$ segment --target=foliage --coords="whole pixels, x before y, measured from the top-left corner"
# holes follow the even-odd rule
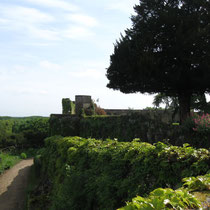
[[[125,201],[131,199],[137,195],[144,196],[148,195],[148,193],[157,188],[164,187],[176,188],[181,186],[181,180],[186,177],[201,175],[208,173],[210,162],[210,155],[208,150],[204,149],[195,149],[186,145],[182,147],[172,146],[159,142],[154,145],[148,143],[140,142],[138,138],[131,142],[119,142],[116,140],[108,140],[104,141],[92,139],[86,139],[79,137],[67,137],[56,136],[45,139],[46,148],[37,161],[42,179],[42,183],[49,183],[48,189],[52,189],[49,194],[51,203],[49,209],[85,209],[115,209],[123,206]],[[37,189],[43,189],[42,185]]]
[[[95,115],[106,115],[106,113],[104,109],[103,109],[95,103],[94,102],[95,111]]]
[[[165,142],[175,145],[181,145],[184,143],[188,143],[193,146],[198,148],[200,147],[209,148],[210,144],[210,141],[206,140],[209,138],[208,135],[201,135],[200,133],[193,131],[194,123],[191,118],[187,119],[184,124],[180,125],[176,123],[172,123],[170,118],[171,114],[168,110],[144,110],[140,113],[138,113],[121,116],[96,116],[82,117],[72,116],[52,115],[50,119],[50,135],[75,136],[80,136],[86,138],[92,137],[90,138],[104,139],[109,138],[113,139],[116,138],[120,141],[131,141],[135,138],[139,138],[143,141],[151,143],[157,142],[161,139]]]
[[[55,115],[51,116],[50,121],[50,135],[74,136],[91,137],[100,139],[113,138],[117,138],[121,141],[130,141],[135,138],[140,138],[144,141],[153,142],[162,138],[167,138],[167,130],[171,127],[161,120],[161,116],[163,116],[167,119],[168,115],[161,112],[154,112],[149,110],[142,114],[131,114],[127,116],[99,116],[83,117],[79,118],[75,116],[60,116]]]
[[[49,122],[50,127],[50,131],[49,132],[51,136],[55,135],[70,136],[78,136],[80,128],[79,129],[80,118],[74,115],[67,116],[59,115],[51,115]]]
[[[187,120],[183,125],[183,132],[186,133],[190,133],[191,139],[196,145],[202,147],[200,146],[205,145],[206,149],[210,147],[210,140],[209,142],[210,136],[210,119],[209,114],[205,114],[201,115],[194,113],[191,117],[187,119]]]
[[[205,92],[210,92],[210,62],[209,58],[210,54],[209,42],[210,42],[209,34],[210,26],[208,22],[210,15],[210,2],[205,0],[192,1],[186,0],[159,0],[141,0],[139,4],[134,7],[136,14],[131,17],[132,23],[132,27],[126,30],[124,35],[116,42],[114,52],[110,57],[110,65],[107,70],[107,77],[109,81],[107,87],[119,90],[124,93],[132,93],[136,92],[147,93],[163,93],[168,96],[177,97],[179,99],[181,123],[190,115],[190,101],[193,94],[201,95]]]
[[[4,118],[0,118],[0,148],[2,148],[10,146],[14,146],[19,148],[24,147],[38,147],[43,145],[44,144],[44,140],[49,134],[49,125],[48,118],[40,117],[15,118],[9,118],[2,117]]]
[[[65,114],[74,114],[75,112],[75,104],[68,98],[63,98],[62,101],[62,113]]]
[[[193,119],[195,124],[194,132],[195,131],[203,133],[210,133],[210,114],[203,114],[202,116],[198,116],[198,115]]]
[[[37,171],[34,165],[33,165],[30,171],[29,178],[29,182],[26,190],[27,192],[27,198],[25,210],[44,210],[48,209],[49,197],[47,191],[47,182],[41,184],[43,184],[43,185],[41,189],[36,187],[40,185],[40,176],[41,175],[37,174]]]
[[[173,190],[169,188],[165,189],[161,188],[158,188],[151,192],[149,196],[145,198],[138,196],[132,199],[132,202],[128,202],[126,206],[118,210],[136,210],[140,209],[149,210],[155,210],[160,209],[158,210],[165,209],[174,209],[179,210],[191,208],[199,208],[201,207],[201,203],[191,194],[186,191],[187,190],[183,190],[177,189],[179,190]]]
[[[26,153],[21,153],[20,156],[22,159],[26,159],[27,157]]]
[[[139,138],[143,141],[150,142],[158,141],[160,139],[167,138],[167,131],[170,127],[166,122],[161,121],[160,117],[160,113],[156,112],[150,112],[149,110],[147,114],[132,114],[125,116],[108,116],[100,117],[96,116],[92,117],[87,117],[80,120],[80,131],[79,136],[86,137],[90,137],[100,139],[104,139],[109,138],[113,139],[116,138],[120,141],[131,141],[135,138]]]
[[[210,174],[207,174],[203,176],[191,177],[184,178],[182,181],[185,182],[184,185],[186,188],[187,186],[188,191],[199,191],[210,190]]]
[[[161,104],[165,104],[165,109],[169,109],[169,108],[174,110],[175,112],[178,107],[179,106],[177,97],[170,97],[163,93],[158,93],[160,94],[155,95],[153,102],[153,105],[156,107],[160,107]]]
[[[179,108],[179,104],[178,99],[177,97],[173,97],[167,96],[167,95],[163,93],[158,93],[160,94],[155,95],[153,102],[153,105],[156,107],[160,107],[161,104],[165,104],[165,109],[172,109],[174,112],[175,115],[178,112]],[[200,95],[194,94],[192,94],[191,102],[190,106],[191,110],[195,110],[197,111],[206,113],[210,112],[210,104],[208,103],[207,103],[205,94]]]
[[[48,136],[49,128],[48,118],[34,118],[36,119],[31,119],[20,121],[15,122],[15,124],[13,127],[13,132],[23,134],[23,135],[26,140],[24,143],[24,147],[35,147],[43,145],[44,139]]]
[[[127,202],[126,206],[119,209],[120,210],[125,210],[146,209],[178,209],[201,208],[201,203],[196,199],[198,196],[193,197],[195,196],[190,192],[196,191],[195,195],[197,195],[199,190],[200,191],[209,191],[210,189],[210,174],[206,174],[202,176],[193,177],[189,177],[182,179],[184,183],[182,187],[176,190],[169,189],[169,188],[165,189],[159,188],[150,193],[148,197],[144,198],[139,196],[133,198],[131,202]],[[202,207],[204,205],[205,207],[205,203],[202,203]]]
[[[13,122],[9,120],[0,120],[0,147],[5,146],[7,146],[6,143],[10,138],[10,136],[12,132],[12,130]],[[9,144],[8,146],[10,146]]]

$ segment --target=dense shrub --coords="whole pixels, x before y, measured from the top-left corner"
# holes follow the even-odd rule
[[[108,140],[104,141],[91,139],[86,139],[78,137],[57,137],[46,138],[46,149],[41,157],[37,162],[41,163],[41,176],[45,183],[51,183],[52,189],[50,197],[51,201],[50,209],[72,209],[76,210],[83,209],[88,209],[92,210],[97,209],[115,209],[125,205],[125,201],[130,200],[137,195],[144,196],[153,190],[160,187],[167,187],[176,188],[180,187],[182,178],[186,177],[206,174],[209,170],[210,162],[210,155],[208,150],[204,149],[195,149],[186,145],[182,147],[170,146],[159,142],[153,145],[146,143],[142,143],[137,140],[130,142],[119,142],[115,140]]]

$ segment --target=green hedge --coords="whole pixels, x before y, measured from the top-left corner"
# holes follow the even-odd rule
[[[125,201],[130,200],[137,195],[146,196],[153,190],[160,187],[165,187],[176,188],[180,187],[182,178],[191,176],[204,175],[209,171],[210,161],[210,154],[208,150],[204,149],[194,149],[185,144],[183,147],[169,146],[160,142],[153,145],[136,141],[128,142],[120,142],[113,140],[108,140],[104,141],[77,137],[61,137],[57,136],[46,139],[46,148],[43,154],[39,159],[37,168],[41,170],[42,183],[49,183],[44,189],[52,189],[48,194],[50,197],[50,201],[47,209],[53,210],[56,209],[62,210],[71,209],[77,210],[81,209],[85,210],[104,209],[115,209],[125,205]]]

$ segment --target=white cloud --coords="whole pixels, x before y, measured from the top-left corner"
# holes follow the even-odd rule
[[[0,24],[7,24],[9,21],[7,19],[1,18],[0,19]]]
[[[0,73],[5,76],[6,79],[10,78],[10,79],[14,78],[14,76],[22,74],[25,74],[27,71],[28,73],[29,67],[17,64],[14,65],[4,66],[0,66]]]
[[[48,40],[49,41],[57,41],[62,39],[59,36],[59,32],[55,29],[56,30],[50,29],[44,29],[33,26],[28,26],[28,31],[29,31],[31,36],[35,38]]]
[[[0,13],[9,20],[19,24],[31,23],[29,24],[38,23],[45,23],[54,21],[54,17],[46,13],[44,13],[34,8],[25,7],[17,6],[12,6],[8,7],[0,7],[1,12]]]
[[[49,13],[40,11],[40,10],[34,8],[19,6],[0,6],[0,29],[3,30],[14,31],[21,34],[25,37],[29,39],[33,39],[49,41],[59,41],[65,39],[81,39],[92,36],[94,34],[89,28],[97,25],[98,23],[96,19],[90,16],[81,14],[82,13],[65,14],[53,13],[53,16]],[[59,3],[57,1],[52,1],[54,6]],[[47,5],[48,2],[49,1],[44,1]],[[26,42],[31,42],[30,40]],[[40,3],[40,1],[37,2]]]
[[[87,28],[86,27],[74,26],[70,26],[68,29],[63,31],[61,35],[66,38],[74,39],[78,39],[90,37],[91,36],[95,34]]]
[[[54,22],[55,18],[51,15],[47,13],[42,12],[37,9],[33,8],[16,6],[12,6],[10,7],[0,7],[0,13],[4,18],[3,20],[7,19],[7,24],[4,24],[4,29],[16,31],[22,34],[27,37],[48,40],[50,41],[59,40],[58,33],[56,29],[50,28],[48,24]],[[0,25],[4,21],[0,21]]]
[[[134,7],[134,5],[139,3],[139,0],[129,0],[131,1],[123,0],[119,1],[121,2],[117,1],[113,1],[113,0],[112,1],[108,7],[108,9],[121,11],[121,12],[125,13],[129,15],[134,13],[133,5]]]
[[[59,70],[63,67],[61,65],[47,61],[48,60],[44,60],[40,62],[40,67],[47,70]]]
[[[77,11],[79,8],[75,5],[65,1],[61,0],[27,0],[25,1],[31,3],[42,6],[47,7],[57,8],[69,11]]]
[[[73,76],[79,78],[89,78],[96,79],[103,78],[104,76],[101,71],[94,69],[88,69],[84,71],[72,72],[68,74],[71,76]]]
[[[48,91],[44,90],[39,90],[32,88],[34,89],[30,88],[19,88],[21,89],[13,90],[13,93],[17,93],[23,95],[47,95],[48,93]]]
[[[93,27],[98,25],[98,21],[94,18],[90,16],[82,14],[78,14],[80,13],[76,14],[71,14],[66,16],[66,20],[67,19],[75,23],[83,25],[89,27]]]
[[[21,65],[16,65],[12,67],[12,71],[16,74],[24,73],[28,71],[30,69],[28,67]]]

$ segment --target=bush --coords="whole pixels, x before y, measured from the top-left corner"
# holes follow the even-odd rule
[[[150,195],[146,198],[145,198],[138,196],[132,199],[132,202],[128,202],[126,206],[122,208],[118,209],[119,210],[135,210],[146,209],[150,210],[155,209],[153,210],[170,209],[186,209],[193,208],[193,209],[201,207],[201,203],[191,194],[188,191],[179,189],[180,190],[173,190],[169,188],[165,189],[159,188],[150,193]]]
[[[46,138],[46,148],[41,157],[41,174],[43,180],[48,180],[52,187],[51,196],[51,210],[56,209],[115,209],[124,205],[126,201],[131,199],[137,195],[142,196],[146,196],[153,190],[157,188],[177,188],[181,186],[183,177],[202,175],[208,172],[210,164],[210,155],[208,150],[204,149],[195,149],[186,144],[182,147],[170,146],[160,142],[153,145],[136,140],[131,142],[119,142],[115,140],[109,140],[103,141],[91,139],[86,139],[78,137],[57,137]]]
[[[210,190],[210,174],[207,174],[203,176],[193,177],[189,177],[185,178],[182,180],[184,183],[182,187],[176,190],[169,189],[169,188],[165,189],[159,188],[150,193],[148,197],[144,198],[139,196],[133,198],[131,202],[127,202],[127,205],[124,207],[119,209],[119,210],[123,210],[152,209],[187,209],[191,208],[195,209],[201,209],[201,207],[206,207],[206,202],[205,199],[207,198],[201,199],[201,196],[198,196],[202,194],[205,195],[205,192]],[[193,191],[197,191],[196,193],[192,194],[190,193]],[[203,202],[202,203],[199,201],[203,200]],[[197,197],[200,199],[198,201]],[[208,192],[207,195],[209,194]],[[208,198],[207,201],[208,202]]]
[[[194,130],[200,132],[205,132],[203,133],[207,132],[210,133],[210,114],[204,114],[201,116],[197,116],[197,117],[193,119],[195,124],[195,126]]]
[[[20,156],[22,159],[27,159],[27,155],[25,153],[21,153]]]
[[[197,191],[210,190],[210,174],[207,174],[203,176],[193,177],[188,177],[183,179],[184,185],[184,187],[187,187],[189,191]]]

